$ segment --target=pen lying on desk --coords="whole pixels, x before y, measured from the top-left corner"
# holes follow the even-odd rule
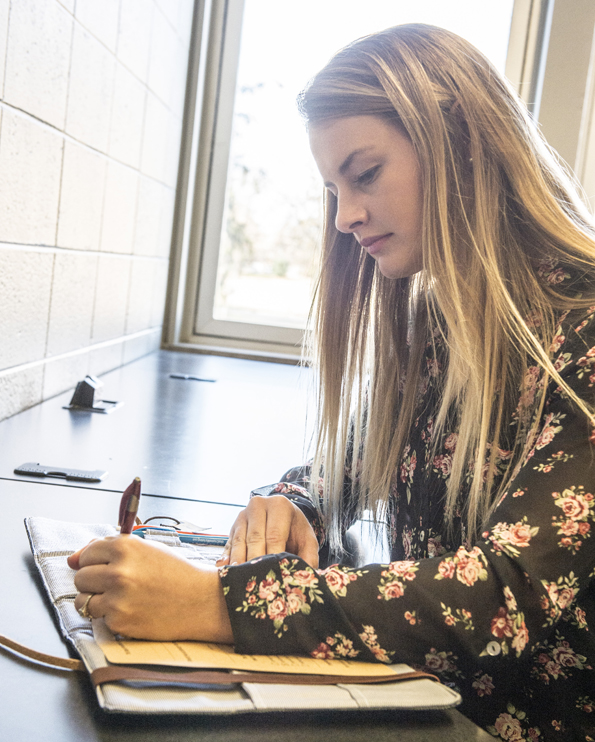
[[[131,534],[134,527],[136,518],[139,508],[141,493],[141,480],[137,476],[124,492],[120,503],[119,518],[120,534]]]
[[[162,526],[141,525],[133,527],[133,534],[143,538],[147,535],[155,536],[156,535],[167,535],[176,536],[183,543],[197,544],[201,545],[224,546],[227,542],[229,537],[226,535],[180,531],[168,526]]]

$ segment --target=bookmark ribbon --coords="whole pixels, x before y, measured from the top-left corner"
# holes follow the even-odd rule
[[[0,634],[0,644],[17,653],[28,658],[44,664],[69,670],[82,671],[86,669],[84,664],[81,660],[59,657],[39,652],[8,638]]]

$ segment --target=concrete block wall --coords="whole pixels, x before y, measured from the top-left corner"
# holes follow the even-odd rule
[[[159,346],[166,287],[193,0],[0,0],[0,420],[72,387],[87,373],[100,374],[147,353]]]

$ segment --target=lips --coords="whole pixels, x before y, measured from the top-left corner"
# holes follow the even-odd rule
[[[387,234],[376,235],[361,239],[360,244],[371,254],[382,247],[383,244],[386,239],[391,236],[392,233],[385,233]]]

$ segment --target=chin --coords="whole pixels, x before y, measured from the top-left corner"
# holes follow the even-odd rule
[[[383,266],[379,261],[378,266],[381,273],[385,278],[394,280],[411,277],[422,270],[422,266],[402,266],[398,267],[394,266]]]

